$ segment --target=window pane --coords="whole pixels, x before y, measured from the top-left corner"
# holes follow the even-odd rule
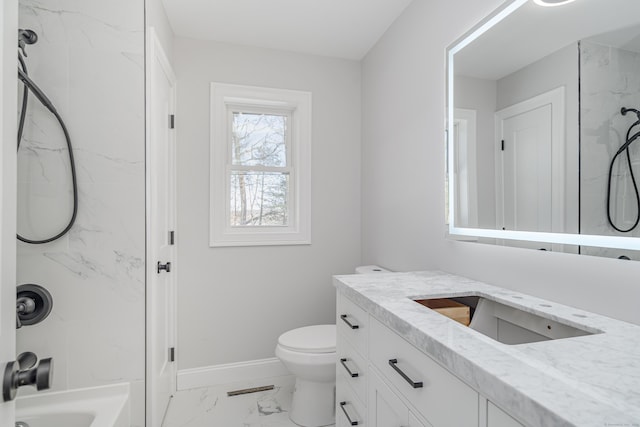
[[[230,179],[230,226],[287,226],[289,220],[287,207],[289,187],[289,173],[259,172],[246,172],[232,171]]]
[[[232,164],[237,165],[251,166],[260,165],[265,166],[286,167],[286,140],[287,116],[250,113],[234,112],[232,122]]]

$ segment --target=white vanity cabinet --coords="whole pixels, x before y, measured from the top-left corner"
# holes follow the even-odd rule
[[[471,427],[478,427],[479,397],[478,393],[397,334],[374,318],[370,318],[370,362],[407,402],[418,410],[422,416],[434,427],[460,426]]]
[[[524,427],[428,356],[339,292],[337,298],[337,355],[336,426],[405,427]]]
[[[462,382],[427,356],[384,325],[355,303],[338,293],[337,302],[337,357],[336,426],[368,425],[375,427],[478,427],[478,393]],[[415,382],[423,381],[418,388],[412,378],[416,378]]]
[[[431,427],[431,425],[422,423],[410,410],[397,394],[384,382],[376,372],[371,371],[369,379],[368,419],[370,427]]]
[[[369,328],[369,314],[357,305],[348,299],[338,295],[337,306],[337,339],[336,352],[337,356],[336,373],[336,427],[359,426],[367,425],[366,419],[367,415],[366,407],[367,397],[368,363]]]

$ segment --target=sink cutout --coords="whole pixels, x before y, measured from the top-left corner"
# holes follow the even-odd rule
[[[513,345],[545,341],[577,337],[596,334],[602,331],[584,329],[555,321],[487,298],[476,296],[458,296],[446,298],[421,299],[413,300],[422,305],[463,324],[478,332],[503,344]]]
[[[471,317],[471,307],[452,299],[444,298],[435,299],[415,300],[418,303],[452,319],[466,326],[469,326]]]

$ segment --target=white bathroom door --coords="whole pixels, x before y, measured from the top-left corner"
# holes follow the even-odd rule
[[[176,217],[175,213],[176,167],[174,112],[175,108],[175,77],[153,29],[149,27],[147,53],[147,220],[147,400],[147,427],[160,427],[172,395],[176,389],[175,334],[176,280],[177,269],[176,252]]]
[[[0,150],[0,318],[0,373],[3,373],[7,363],[16,359],[15,335],[16,315],[16,201],[17,183],[16,179],[17,161],[16,147],[17,109],[17,81],[16,72],[18,5],[18,0],[3,0],[0,9],[0,56],[1,60],[0,71],[0,131],[2,144]],[[0,426],[13,426],[15,422],[15,402],[5,402],[0,397]]]
[[[502,124],[504,145],[502,152],[503,158],[503,226],[508,230],[550,232],[551,226],[552,201],[551,196],[551,105],[545,105],[533,110],[522,113],[505,119]]]
[[[564,131],[565,125],[564,88],[558,88],[496,112],[496,127],[498,144],[496,160],[496,202],[497,226],[507,230],[542,232],[564,232],[564,218],[565,170],[564,161],[565,139]],[[509,241],[507,245],[559,251],[559,247],[545,243]]]

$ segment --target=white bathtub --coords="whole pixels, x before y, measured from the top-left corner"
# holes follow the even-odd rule
[[[130,426],[129,401],[129,384],[119,384],[117,385],[73,390],[60,392],[35,394],[31,396],[16,399],[16,421],[26,422],[31,427],[126,427]]]

